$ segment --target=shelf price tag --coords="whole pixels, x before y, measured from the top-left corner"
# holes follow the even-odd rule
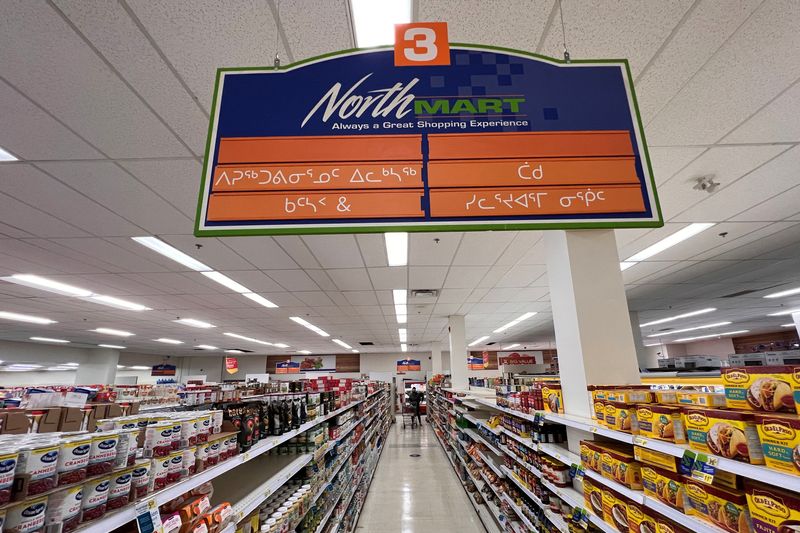
[[[640,446],[645,446],[649,443],[648,442],[645,438],[639,436],[635,437],[634,436],[633,444]]]
[[[718,458],[713,456],[710,457],[704,454],[697,454],[691,472],[692,479],[708,484],[712,484],[718,462]]]
[[[577,465],[575,477],[576,479],[581,480],[584,478],[586,473],[584,468],[580,465]]]
[[[138,502],[135,506],[137,528],[140,533],[163,533],[163,527],[157,503],[153,498]]]
[[[570,478],[574,478],[577,477],[577,473],[579,466],[575,463],[570,464],[570,468],[569,472]]]

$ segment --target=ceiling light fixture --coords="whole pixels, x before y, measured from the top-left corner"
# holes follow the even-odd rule
[[[134,370],[152,370],[152,367],[144,366],[140,365],[136,365],[134,366],[130,366],[129,369]]]
[[[232,354],[241,354],[246,353],[241,350],[233,349],[227,349],[229,350],[224,350],[225,353]]]
[[[411,21],[411,0],[386,0],[379,2],[372,0],[351,0],[351,6],[357,47],[361,48],[393,44],[395,39],[394,24],[407,23]]]
[[[309,355],[313,353],[312,352],[308,350],[300,350],[297,352],[305,355]]]
[[[493,329],[493,333],[500,333],[514,326],[527,319],[532,317],[538,313],[536,312],[527,312],[519,317],[504,325],[494,330]]]
[[[154,341],[167,344],[175,345],[184,344],[184,342],[179,340],[168,338],[159,338],[157,339],[153,339]]]
[[[201,274],[233,291],[241,294],[252,293],[249,289],[223,274],[216,271],[204,271],[206,272],[201,272]]]
[[[100,347],[112,349],[126,349],[126,346],[107,344],[98,344],[98,347]]]
[[[0,148],[0,162],[7,162],[18,161],[19,159],[6,150],[1,147]]]
[[[109,328],[97,328],[91,331],[103,334],[116,336],[127,337],[135,335],[136,334],[126,331]]]
[[[277,308],[279,306],[269,300],[258,294],[250,292],[246,293],[242,293],[243,296],[265,307],[270,308]]]
[[[408,347],[407,344],[403,343],[399,346],[401,346],[401,350],[402,352],[406,352],[408,351]]]
[[[790,289],[770,294],[763,296],[763,298],[778,298],[798,294],[800,294],[800,287],[796,288]]]
[[[117,365],[117,369],[119,370],[120,369],[124,369],[127,367],[123,365]]]
[[[506,350],[507,350],[515,348],[521,345],[519,343],[515,343],[506,346],[501,349]]]
[[[405,328],[399,328],[398,330],[400,342],[403,343],[407,342],[407,329]]]
[[[718,310],[715,308],[705,308],[699,310],[681,314],[640,324],[640,327],[643,327],[660,324],[684,318],[695,316],[712,312]]]
[[[703,329],[707,329],[711,328],[724,326],[729,325],[733,322],[730,321],[721,322],[686,328],[679,329],[666,332],[659,333],[653,334],[646,336],[649,338],[659,337]]]
[[[355,353],[359,353],[359,350],[355,349],[351,349],[351,352]]]
[[[713,334],[684,338],[676,339],[672,342],[685,342],[689,341],[696,340],[726,336],[734,335],[749,332],[749,330],[738,330],[729,332]]]
[[[172,321],[173,322],[193,327],[198,328],[202,328],[206,329],[211,328],[215,328],[216,326],[207,322],[195,319],[189,318],[183,318]]]
[[[467,345],[471,347],[481,343],[482,342],[486,340],[491,336],[488,335],[480,337]]]
[[[0,311],[0,319],[45,325],[53,324],[58,322],[53,320],[45,318],[17,313],[12,312]]]
[[[71,362],[67,362],[69,363],[64,363],[59,366],[74,367],[78,367],[79,365],[79,363]]]
[[[800,313],[800,308],[795,308],[793,309],[787,310],[769,314],[766,316],[778,316],[791,315],[796,313]]]
[[[396,319],[398,324],[403,324],[407,323],[407,291],[404,289],[393,289],[393,298],[395,306]]]
[[[242,340],[268,346],[275,346],[273,343],[253,338],[241,335],[234,333],[225,332],[224,335]]]
[[[15,275],[0,278],[5,281],[62,295],[77,297],[87,297],[92,295],[92,291],[35,275],[31,274],[13,274]]]
[[[790,324],[784,324],[780,326],[782,327],[793,327],[797,326],[793,323],[788,323]]]
[[[217,347],[212,345],[201,344],[194,347],[197,348],[205,350],[216,350],[219,348]]]
[[[333,342],[349,350],[353,348],[350,345],[343,341],[339,339],[332,339]]]
[[[68,371],[73,370],[73,368],[64,366],[55,366],[44,369],[47,371]]]
[[[644,344],[644,347],[652,347],[659,346],[662,344],[660,343],[652,343],[650,344]]]
[[[143,305],[118,298],[105,295],[93,294],[87,299],[90,301],[125,310],[138,311],[143,311],[152,310],[152,309]]]
[[[203,272],[212,270],[211,268],[174,247],[155,237],[149,236],[132,237],[133,240],[142,245],[164,256],[193,270]]]
[[[70,343],[70,341],[69,340],[59,339],[44,337],[31,337],[28,339],[35,341],[41,342],[56,343],[63,344]]]
[[[406,266],[408,262],[408,233],[402,232],[397,232],[393,233],[385,233],[384,235],[387,254],[388,266]]]
[[[19,363],[15,363],[8,366],[7,368],[11,369],[22,370],[31,370],[39,368],[42,368],[42,365],[37,364]]]
[[[637,263],[643,261],[668,249],[714,226],[716,223],[692,223],[678,231],[635,254],[620,263],[621,270],[624,270]]]
[[[289,318],[296,323],[301,325],[323,337],[329,337],[330,335],[326,332],[320,328],[312,324],[301,317],[294,316]]]
[[[283,349],[291,347],[288,344],[284,343],[275,343],[272,345],[278,348],[283,348]]]

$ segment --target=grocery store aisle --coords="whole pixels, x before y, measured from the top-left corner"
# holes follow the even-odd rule
[[[443,450],[437,441],[432,428],[424,420],[422,427],[402,429],[402,421],[399,417],[388,434],[387,442],[366,499],[357,530],[366,533],[428,533],[432,531],[468,533],[486,533]],[[420,457],[409,457],[418,453]]]

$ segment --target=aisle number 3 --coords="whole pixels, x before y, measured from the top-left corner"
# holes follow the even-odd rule
[[[433,66],[450,65],[450,55],[447,31],[447,22],[427,22],[423,23],[395,24],[395,36],[394,59],[395,66]]]

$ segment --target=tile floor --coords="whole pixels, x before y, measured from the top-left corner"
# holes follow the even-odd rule
[[[431,426],[424,421],[421,427],[403,429],[401,421],[399,417],[389,433],[387,441],[366,499],[357,529],[358,533],[420,533],[439,532],[484,533],[486,532],[438,441]],[[421,454],[417,459],[409,456],[414,453]]]

